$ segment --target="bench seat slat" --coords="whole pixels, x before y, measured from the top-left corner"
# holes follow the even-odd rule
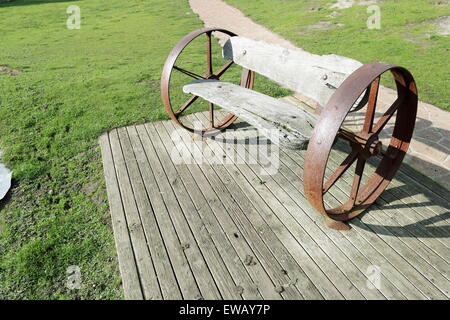
[[[252,90],[230,83],[217,80],[197,80],[186,84],[183,88],[184,92],[199,96],[212,103],[218,105],[239,117],[254,126],[264,135],[269,138],[272,142],[291,149],[305,149],[317,120],[317,116],[298,107]]]

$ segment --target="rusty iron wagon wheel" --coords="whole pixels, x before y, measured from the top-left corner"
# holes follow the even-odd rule
[[[233,65],[233,61],[227,61],[221,68],[214,72],[213,68],[212,45],[212,33],[222,33],[229,37],[237,36],[232,32],[224,29],[214,28],[203,28],[190,33],[180,40],[170,53],[165,63],[162,74],[161,81],[161,94],[164,106],[170,117],[174,122],[191,132],[196,132],[205,135],[213,134],[230,126],[238,117],[230,113],[227,114],[220,120],[216,122],[214,114],[214,105],[209,102],[209,127],[201,128],[194,128],[191,124],[185,123],[181,120],[182,114],[200,97],[192,95],[187,101],[180,105],[174,105],[171,101],[171,76],[174,71],[182,73],[196,80],[201,79],[212,79],[219,80],[222,75]],[[176,65],[177,61],[185,48],[195,39],[204,35],[206,42],[205,58],[206,66],[204,70],[205,73],[201,75]],[[253,88],[254,78],[254,72],[244,69],[241,72],[240,85],[249,89]]]
[[[369,63],[361,67],[349,76],[336,91],[326,105],[314,130],[307,149],[304,168],[304,187],[307,198],[314,208],[324,215],[328,227],[340,230],[347,230],[351,227],[343,222],[353,218],[368,208],[381,194],[386,188],[399,168],[408,149],[413,132],[417,110],[418,99],[416,84],[410,72],[404,68],[386,63]],[[324,196],[352,165],[356,160],[356,166],[348,200],[338,207],[332,208],[326,208],[324,201]],[[397,96],[395,101],[376,122],[374,122],[381,75],[387,71],[391,73],[395,81],[397,90]],[[362,129],[358,132],[352,132],[343,128],[343,123],[348,113],[358,97],[366,89],[370,91]],[[324,181],[329,156],[336,138],[348,141],[352,150],[344,160],[330,176]],[[383,148],[379,138],[380,134],[395,112],[396,117],[390,141],[385,151],[381,152]],[[366,162],[369,158],[377,155],[381,157],[380,163],[362,186],[361,182]]]

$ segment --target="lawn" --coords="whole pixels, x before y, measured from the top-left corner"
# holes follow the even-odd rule
[[[317,54],[326,54],[333,53],[351,57],[365,63],[373,61],[384,61],[404,66],[412,72],[418,84],[420,99],[450,111],[449,93],[450,83],[450,35],[438,35],[438,27],[432,24],[438,17],[450,16],[450,2],[442,0],[415,0],[355,1],[353,2],[377,3],[381,10],[381,29],[368,29],[366,21],[372,13],[367,13],[367,5],[355,5],[346,9],[335,9],[331,7],[337,0],[225,0],[229,4],[243,11],[249,17],[304,49]]]
[[[123,297],[111,225],[98,138],[104,132],[115,127],[168,118],[160,100],[159,81],[163,63],[169,51],[181,37],[203,25],[190,9],[186,0],[139,0],[117,1],[88,0],[82,1],[17,0],[0,4],[0,148],[5,152],[2,159],[13,171],[13,187],[7,199],[0,202],[0,299],[117,299]],[[305,30],[307,25],[330,19],[326,17],[333,11],[325,5],[331,1],[226,0],[253,18],[309,51],[322,54],[331,52],[353,57],[362,61],[384,60],[409,67],[418,80],[422,99],[448,109],[448,81],[449,37],[434,35],[422,37],[433,28],[421,23],[448,13],[448,6],[432,6],[432,1],[415,1],[415,8],[401,0],[382,3],[382,30],[365,29],[366,7],[358,6],[343,10],[332,20],[345,25],[327,30]],[[68,5],[78,5],[81,9],[81,30],[69,30],[66,26]],[[205,47],[200,43],[194,43],[190,57],[184,63],[200,74],[205,57],[197,53]],[[255,89],[277,97],[289,93],[258,77]],[[79,290],[70,290],[66,284],[71,275],[67,271],[69,266],[79,266],[81,273],[81,286]],[[229,78],[236,78],[238,70],[231,70]],[[192,106],[191,112],[202,109],[205,105]],[[322,5],[322,10],[307,11]],[[176,81],[180,85],[186,81],[180,78]],[[176,95],[174,101],[186,99]],[[224,61],[215,60],[216,67]]]
[[[115,299],[123,297],[111,225],[98,138],[103,132],[115,127],[168,118],[160,99],[159,80],[163,64],[171,48],[187,33],[203,25],[188,5],[188,1],[173,0],[83,1],[16,0],[0,4],[0,147],[5,153],[1,160],[13,170],[13,187],[7,199],[0,202],[0,299]],[[66,10],[69,5],[78,5],[81,10],[81,30],[71,30],[66,27],[67,14]],[[81,289],[69,289],[66,284],[72,274],[67,272],[70,266],[79,266],[81,274]],[[288,93],[266,81],[258,81],[259,90],[278,96]],[[195,54],[188,62],[194,67],[203,65],[204,55]],[[204,44],[195,43],[192,52],[205,49]],[[193,106],[191,111],[198,110],[203,106]],[[229,76],[237,75],[238,70],[234,70]]]

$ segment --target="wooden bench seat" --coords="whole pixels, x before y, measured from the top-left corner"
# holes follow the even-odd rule
[[[320,107],[324,107],[335,91],[350,74],[362,66],[362,63],[353,59],[333,54],[325,55],[319,55],[300,50],[296,50],[288,49],[278,45],[241,37],[231,37],[225,44],[223,48],[223,57],[243,67],[256,72],[284,86],[317,102]]]
[[[299,50],[290,50],[276,45],[241,37],[231,37],[225,44],[223,48],[223,57],[243,67],[258,73],[272,80],[315,101],[319,108],[323,107],[347,76],[361,66],[360,62],[352,59],[335,55],[317,55]],[[183,87],[183,91],[200,97],[223,108],[254,126],[273,142],[291,149],[306,149],[318,116],[300,108],[266,95],[229,83],[209,79],[207,80],[197,80],[189,83]],[[362,96],[358,101],[362,101]]]
[[[317,116],[298,107],[258,92],[230,83],[217,80],[198,80],[188,83],[183,87],[183,91],[203,98],[223,108],[256,127],[264,135],[269,138],[272,142],[291,149],[306,149],[310,137],[317,120]]]

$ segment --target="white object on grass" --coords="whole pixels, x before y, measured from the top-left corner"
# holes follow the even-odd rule
[[[11,184],[12,172],[2,164],[0,164],[0,200],[4,198],[11,186]]]

